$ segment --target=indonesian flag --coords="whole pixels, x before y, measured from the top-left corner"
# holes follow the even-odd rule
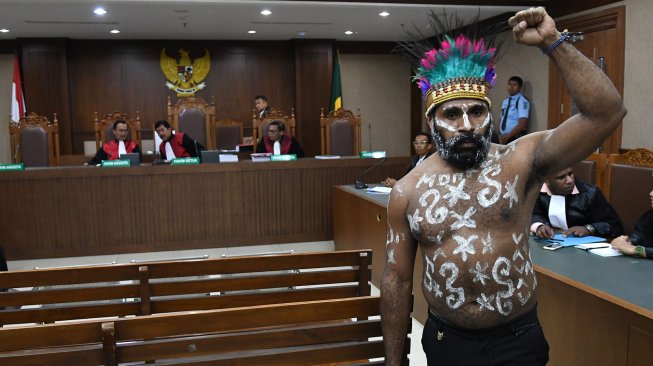
[[[14,57],[14,67],[13,76],[12,91],[11,114],[11,120],[18,122],[25,114],[26,109],[25,104],[22,88],[18,58],[17,54],[15,52]]]

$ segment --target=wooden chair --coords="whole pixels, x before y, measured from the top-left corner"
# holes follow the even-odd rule
[[[10,121],[9,126],[9,131],[12,163],[22,162],[27,167],[34,167],[54,165],[59,165],[60,155],[59,136],[58,134],[59,130],[57,117],[55,112],[52,124],[45,116],[41,116],[35,113],[31,113],[24,117],[20,118],[19,122]]]
[[[252,129],[253,127],[253,144],[256,145],[261,137],[267,135],[267,128],[269,123],[273,121],[281,121],[286,126],[285,134],[289,136],[295,136],[296,132],[296,121],[294,113],[294,108],[291,108],[291,115],[289,116],[285,114],[285,112],[277,110],[273,108],[270,112],[266,114],[261,118],[257,117],[256,111],[254,109]]]
[[[648,198],[648,194],[653,186],[653,149],[638,148],[629,151],[623,154],[610,154],[607,177],[607,188],[604,192],[606,196],[621,218],[626,233],[630,234],[634,228],[634,224],[640,216],[650,208],[650,204]]]
[[[230,119],[223,119],[216,122],[212,123],[211,129],[212,133],[212,140],[210,145],[215,149],[222,150],[233,150],[238,145],[243,143],[243,123],[241,122]]]
[[[181,98],[173,105],[170,97],[168,97],[168,103],[167,108],[168,120],[173,128],[181,132],[187,133],[195,140],[210,150],[215,148],[211,137],[211,127],[215,119],[215,106],[213,102],[209,104],[203,98],[193,97]]]
[[[98,112],[95,112],[94,124],[96,145],[96,150],[98,150],[103,143],[114,138],[112,130],[113,130],[113,124],[118,120],[123,120],[127,122],[129,129],[129,138],[137,143],[140,149],[141,147],[141,126],[140,122],[139,111],[136,111],[136,116],[135,120],[123,112],[115,111],[106,115],[101,120],[99,117]]]
[[[321,155],[334,155],[347,156],[358,155],[361,149],[361,119],[360,114],[355,116],[352,112],[343,108],[330,112],[325,118],[322,107],[320,117],[321,139]]]

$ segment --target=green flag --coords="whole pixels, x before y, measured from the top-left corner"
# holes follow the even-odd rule
[[[330,107],[333,111],[337,110],[342,107],[342,91],[340,71],[339,58],[339,52],[336,50],[334,58],[333,67],[332,86]]]

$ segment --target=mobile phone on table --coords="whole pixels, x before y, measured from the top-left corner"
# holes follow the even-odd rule
[[[548,244],[544,246],[543,245],[543,249],[550,250],[556,250],[561,248],[565,246],[559,243],[550,243],[552,244]]]

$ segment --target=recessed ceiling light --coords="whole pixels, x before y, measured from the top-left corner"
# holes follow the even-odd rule
[[[269,15],[273,13],[270,10],[266,9],[263,10],[259,13],[263,15]]]
[[[298,34],[298,36],[306,36],[307,33],[304,31],[300,31],[296,34]]]
[[[117,29],[114,29],[110,31],[110,33],[114,34],[118,34],[121,32]]]
[[[101,16],[106,14],[107,12],[104,8],[100,7],[96,8],[95,8],[93,12],[97,15]]]
[[[379,12],[379,16],[384,17],[386,17],[390,15],[390,13],[385,11],[384,11],[380,13]]]
[[[254,30],[250,30],[246,33],[251,34],[256,34],[256,31]]]
[[[352,31],[348,30],[344,32],[346,33],[344,34],[348,35],[352,35],[354,33]]]
[[[0,33],[6,33],[10,32],[10,30],[5,28],[1,29],[0,28]]]

